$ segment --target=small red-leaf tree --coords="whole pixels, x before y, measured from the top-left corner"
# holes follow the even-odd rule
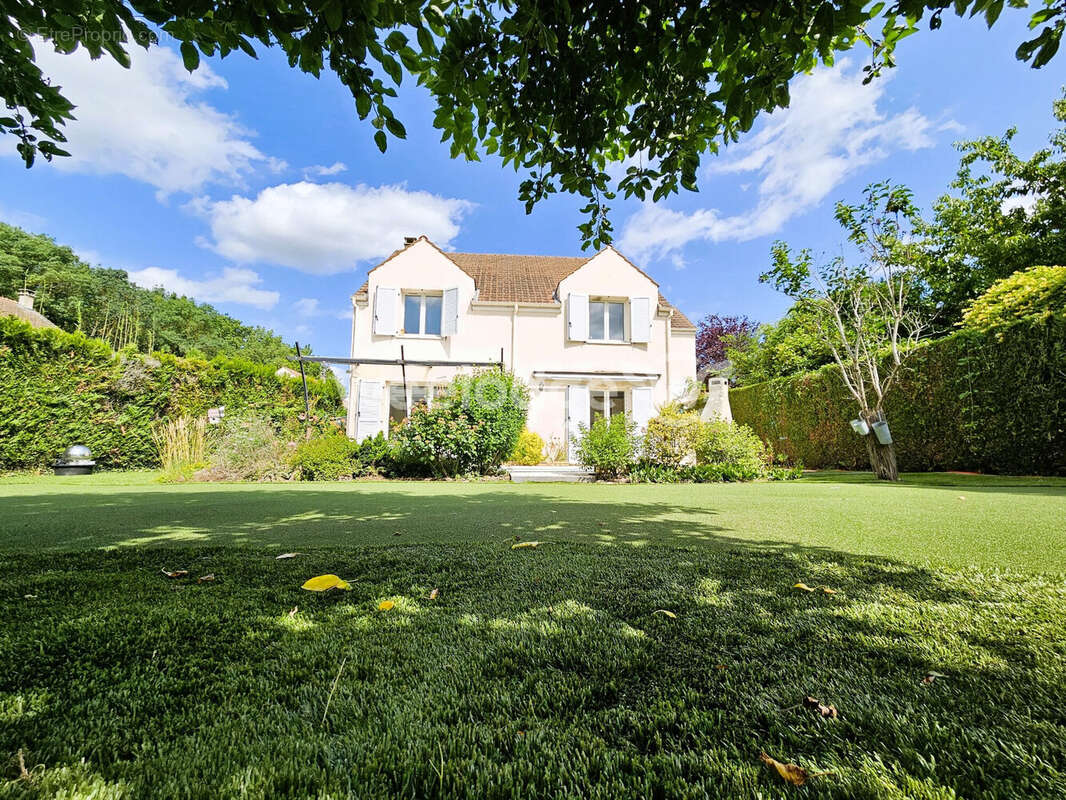
[[[862,203],[855,205],[838,203],[834,214],[861,258],[854,264],[839,256],[823,266],[815,267],[810,249],[793,254],[784,242],[776,242],[772,247],[773,268],[760,277],[813,311],[846,387],[859,406],[859,414],[872,431],[865,436],[872,472],[880,479],[894,481],[899,478],[893,443],[881,443],[873,431],[874,423],[886,422],[884,398],[900,375],[907,356],[929,322],[921,316],[920,287],[913,270],[921,257],[920,245],[910,234],[919,221],[909,190],[885,182],[869,185]]]
[[[728,347],[742,346],[754,335],[758,328],[758,323],[745,316],[723,316],[708,314],[698,322],[696,345],[697,368],[701,369],[726,359]]]

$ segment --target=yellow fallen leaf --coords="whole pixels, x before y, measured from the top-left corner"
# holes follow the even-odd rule
[[[164,569],[160,571],[169,578],[179,578],[187,576],[189,574],[187,570],[182,570],[168,571]]]
[[[804,784],[809,777],[807,771],[803,768],[791,763],[787,764],[780,762],[770,756],[764,752],[760,752],[760,758],[766,765],[774,768],[782,779],[793,785],[800,786]]]
[[[429,596],[429,600],[434,600],[438,597],[439,593],[439,589],[435,588],[430,591]]]
[[[803,591],[810,592],[815,590],[808,586],[804,583],[800,582],[795,584],[793,588],[799,589]]]
[[[542,543],[538,541],[527,541],[525,542],[520,542],[512,545],[510,549],[536,548]]]
[[[378,606],[378,610],[383,611],[389,611],[395,607],[395,603],[390,600],[386,600],[381,602]]]
[[[289,559],[294,558],[298,556],[303,555],[302,553],[294,552],[284,553],[276,556],[276,560]]]
[[[311,591],[327,591],[335,588],[345,590],[351,590],[350,584],[337,576],[332,574],[327,574],[314,577],[306,581],[301,588]]]
[[[198,578],[197,581],[199,583],[212,582],[216,580],[215,575],[213,574],[207,574]]]
[[[653,612],[655,614],[660,614],[672,619],[676,619],[676,614],[668,610],[664,609],[659,609]]]
[[[824,593],[828,595],[833,595],[837,593],[837,591],[828,587],[825,586],[821,587],[821,588]]]

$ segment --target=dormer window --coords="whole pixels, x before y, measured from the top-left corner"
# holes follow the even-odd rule
[[[404,293],[404,317],[403,334],[410,335],[441,336],[442,320],[442,295],[427,293]]]
[[[625,341],[625,302],[590,298],[588,305],[589,311],[589,341]]]

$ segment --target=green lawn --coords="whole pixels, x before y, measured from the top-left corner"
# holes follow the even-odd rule
[[[799,482],[683,485],[618,485],[396,482],[161,485],[150,472],[73,478],[17,477],[0,480],[0,549],[20,551],[71,550],[117,546],[262,545],[289,548],[428,543],[498,542],[510,535],[581,543],[699,545],[768,549],[813,548],[889,557],[913,563],[1066,572],[1066,479],[1029,479],[946,474],[909,476],[900,486],[877,483],[860,474],[820,473]]]
[[[852,475],[822,474],[790,484],[656,486],[381,483],[261,486],[160,486],[147,474],[67,480],[14,477],[0,481],[0,798],[615,797],[1061,798],[1066,780],[1066,482],[921,475],[900,486],[876,485]],[[758,760],[760,751],[825,774],[790,788]],[[350,580],[353,591],[316,595],[299,589],[305,578],[328,571]],[[837,707],[840,717],[826,720],[801,706],[806,694]],[[515,536],[547,542],[536,549],[510,549]],[[187,569],[190,577],[169,580],[161,570]],[[285,549],[305,554],[278,562]]]

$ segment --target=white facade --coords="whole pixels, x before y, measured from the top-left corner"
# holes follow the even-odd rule
[[[655,414],[655,408],[679,396],[696,373],[695,327],[660,297],[656,283],[610,247],[587,260],[569,259],[574,265],[549,294],[524,289],[524,276],[500,275],[491,292],[483,291],[459,264],[458,256],[446,254],[425,238],[418,238],[370,272],[367,285],[354,295],[351,359],[427,361],[501,362],[527,384],[531,394],[527,428],[538,433],[563,461],[580,425],[588,426],[595,416],[625,410],[641,424]],[[445,385],[459,371],[470,371],[473,367],[377,364],[351,366],[347,435],[360,439],[388,430],[390,415],[396,422],[417,402],[431,402],[436,388]]]

